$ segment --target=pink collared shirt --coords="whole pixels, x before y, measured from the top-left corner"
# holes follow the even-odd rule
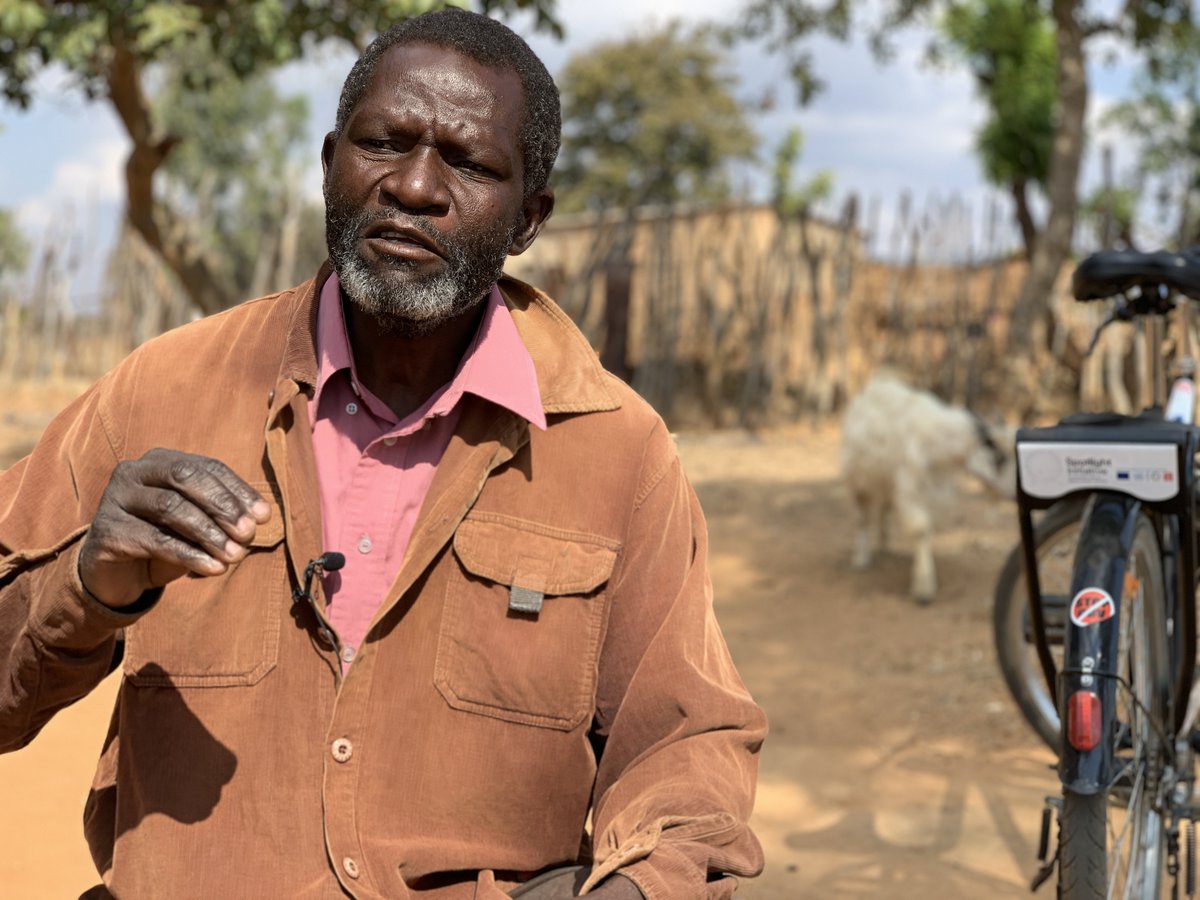
[[[318,379],[309,410],[322,509],[324,550],[344,553],[347,562],[340,571],[326,574],[324,581],[329,617],[341,640],[343,667],[354,659],[374,616],[400,568],[420,508],[459,418],[461,397],[467,391],[506,408],[545,430],[546,423],[533,362],[497,288],[493,286],[478,330],[451,381],[435,392],[423,406],[401,420],[359,381],[349,343],[337,277],[333,274],[323,287],[319,300],[317,329]]]

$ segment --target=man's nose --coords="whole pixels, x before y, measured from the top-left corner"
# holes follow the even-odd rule
[[[418,146],[397,157],[395,164],[380,184],[382,202],[414,212],[444,211],[449,206],[449,196],[440,159],[434,149],[428,147]]]

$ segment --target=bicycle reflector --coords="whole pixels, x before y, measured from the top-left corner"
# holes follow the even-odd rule
[[[1072,693],[1068,700],[1067,716],[1068,738],[1072,747],[1080,751],[1092,750],[1099,744],[1101,736],[1101,708],[1100,699],[1096,693],[1084,689]]]

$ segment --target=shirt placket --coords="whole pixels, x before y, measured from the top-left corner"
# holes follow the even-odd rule
[[[401,512],[398,507],[403,489],[409,442],[392,434],[371,443],[361,455],[354,469],[345,499],[339,545],[345,549],[347,563],[342,572],[337,602],[348,603],[354,598],[348,618],[349,626],[342,649],[342,662],[348,665],[355,658],[372,617],[384,598],[383,593],[390,582],[389,571],[396,564],[393,558],[394,526]]]
[[[335,702],[334,713],[327,735],[324,788],[326,841],[329,855],[344,887],[354,896],[378,896],[377,882],[373,879],[359,835],[356,810],[359,773],[380,747],[366,739],[370,727],[361,714],[369,705],[371,692],[376,689],[373,671],[379,654],[367,653],[357,662],[351,676],[343,680]],[[436,553],[452,539],[456,527],[477,497],[490,471],[508,461],[529,437],[525,422],[511,418],[503,427],[477,429],[480,417],[471,417],[464,428],[467,439],[448,450],[441,463],[397,578],[392,585],[384,608],[376,611],[376,620],[413,586],[418,575],[429,565]],[[404,897],[412,896],[405,886],[403,895],[389,895]]]

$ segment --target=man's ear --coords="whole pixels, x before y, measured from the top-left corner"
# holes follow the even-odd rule
[[[327,177],[332,161],[336,140],[333,132],[328,132],[324,137],[321,155],[321,160],[323,176],[323,180]]]
[[[554,207],[554,194],[551,189],[546,190],[527,199],[523,205],[524,223],[518,231],[509,247],[509,255],[520,255],[531,245],[539,233],[544,223],[550,216]]]

